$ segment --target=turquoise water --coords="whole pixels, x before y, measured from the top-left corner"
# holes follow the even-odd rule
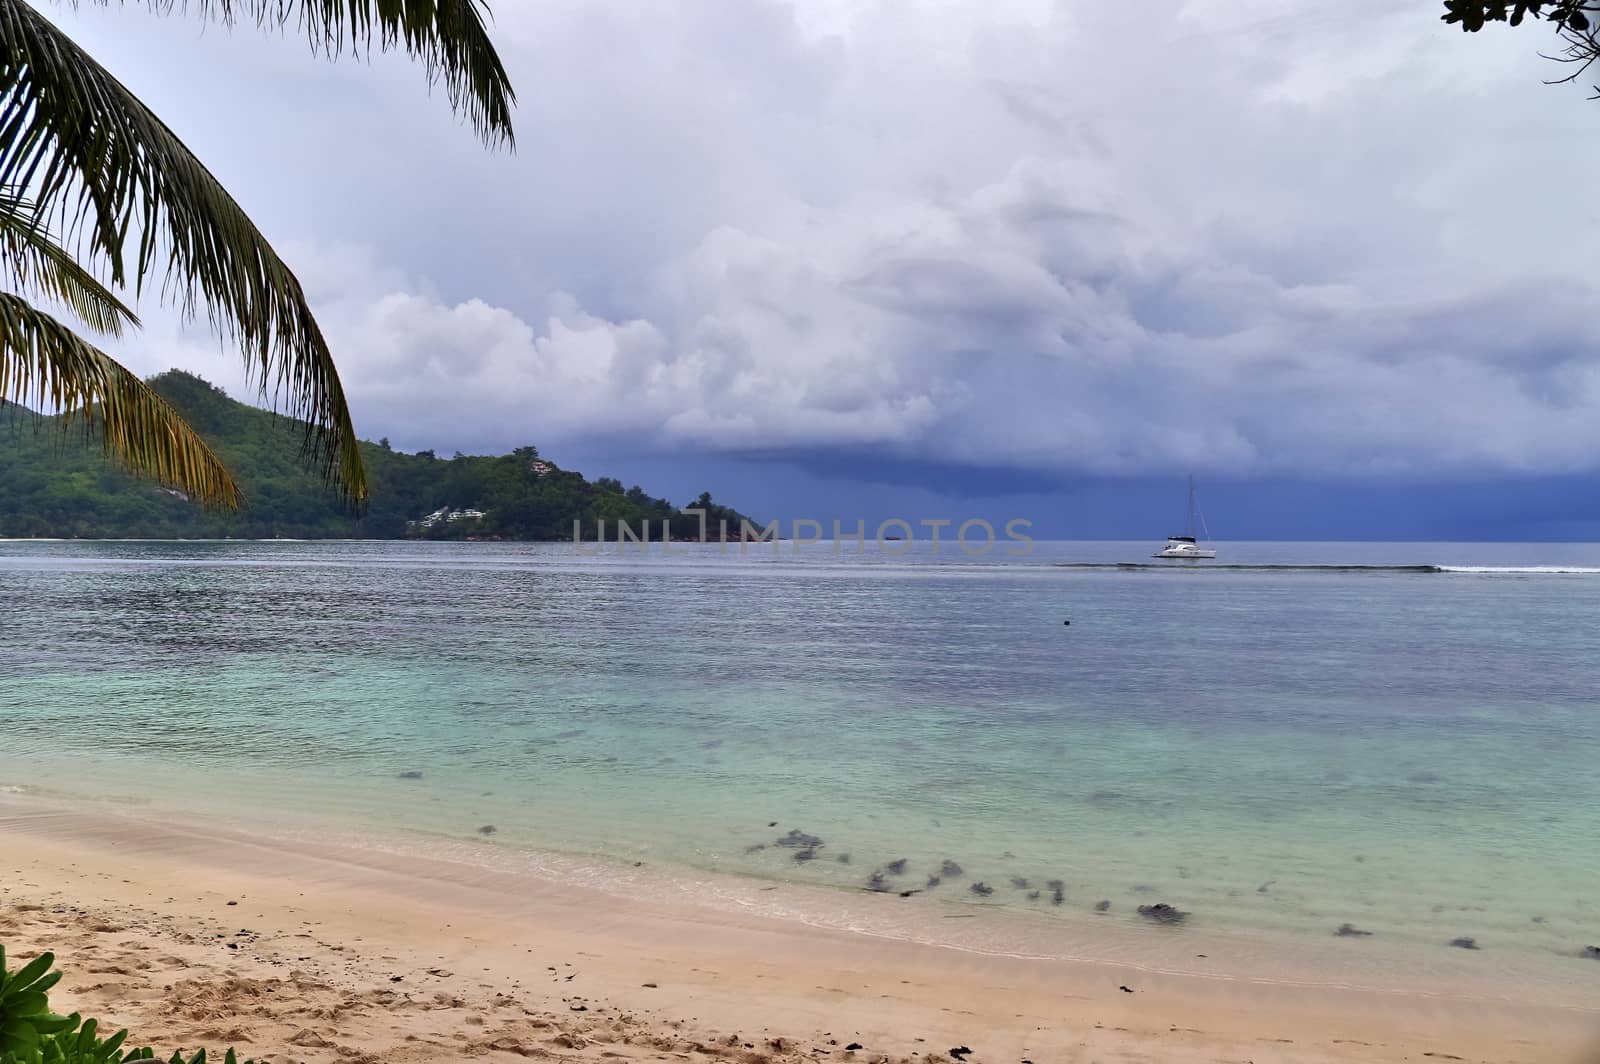
[[[1152,544],[1041,543],[1028,558],[835,553],[830,546],[590,557],[564,544],[0,543],[0,785],[285,821],[298,817],[401,838],[490,842],[498,854],[528,850],[685,870],[709,891],[717,876],[812,883],[857,895],[875,870],[919,912],[1033,912],[1072,928],[1100,918],[1137,925],[1136,906],[1164,901],[1191,913],[1189,926],[1242,934],[1327,937],[1342,922],[1454,959],[1449,939],[1471,935],[1489,952],[1565,962],[1600,937],[1594,889],[1600,865],[1600,547],[1587,545],[1225,544],[1223,567],[1118,568],[1147,560]],[[808,861],[775,841],[794,828],[824,840]],[[963,869],[927,887],[945,860]]]

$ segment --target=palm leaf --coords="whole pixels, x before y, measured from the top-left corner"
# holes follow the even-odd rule
[[[143,103],[56,27],[22,0],[0,0],[0,188],[27,192],[42,218],[60,217],[69,236],[89,245],[78,257],[87,266],[103,265],[113,285],[125,285],[131,272],[138,292],[164,248],[166,289],[190,315],[203,303],[213,327],[240,342],[251,376],[275,388],[292,415],[306,422],[306,448],[326,479],[359,506],[366,498],[365,474],[343,389],[325,340],[296,278],[237,204],[191,152]]]
[[[130,310],[51,238],[32,205],[19,198],[0,193],[0,255],[10,267],[14,280],[22,289],[43,295],[67,306],[89,327],[102,334],[121,336],[124,326],[138,327],[139,321]]]
[[[129,470],[178,487],[211,508],[237,509],[243,498],[238,486],[212,450],[161,396],[123,366],[17,295],[0,292],[0,398],[58,410],[67,422],[81,421],[87,430],[98,427],[105,449]]]
[[[360,55],[376,37],[382,51],[401,46],[422,64],[430,82],[443,81],[452,107],[465,114],[478,135],[490,144],[515,145],[510,113],[516,98],[503,64],[490,40],[484,21],[489,9],[481,0],[220,0],[147,0],[149,8],[159,13],[195,10],[202,16],[231,26],[243,19],[265,28],[297,22],[313,52],[335,59],[347,50]]]

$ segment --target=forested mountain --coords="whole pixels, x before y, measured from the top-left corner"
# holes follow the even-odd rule
[[[598,520],[606,520],[606,539],[615,540],[619,520],[637,529],[648,519],[652,541],[660,538],[662,520],[671,520],[675,538],[698,538],[701,522],[671,503],[604,476],[591,483],[578,473],[562,470],[529,446],[505,455],[438,458],[429,450],[410,455],[391,450],[386,442],[361,444],[370,490],[370,507],[359,518],[341,505],[302,461],[300,423],[237,401],[195,375],[171,370],[149,382],[203,435],[236,476],[246,496],[246,508],[233,515],[208,512],[161,485],[131,477],[103,455],[97,439],[14,405],[0,409],[0,535],[99,538],[444,538],[561,539],[573,536],[573,519],[581,520],[587,538],[594,538]],[[712,537],[723,517],[736,532],[743,515],[714,503],[707,493],[688,505],[709,508]]]

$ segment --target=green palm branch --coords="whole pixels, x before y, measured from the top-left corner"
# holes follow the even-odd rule
[[[250,375],[306,425],[306,451],[328,482],[358,507],[366,498],[365,475],[348,407],[332,356],[296,278],[235,201],[171,130],[111,74],[24,0],[0,0],[0,241],[13,291],[0,301],[0,400],[45,401],[102,427],[106,447],[132,470],[173,482],[209,504],[237,506],[238,490],[200,440],[164,402],[115,361],[29,302],[24,293],[62,304],[94,331],[114,336],[138,320],[110,289],[131,287],[136,296],[158,275],[162,293],[191,317],[203,311],[212,327],[240,346]],[[488,144],[514,144],[509,112],[515,97],[484,25],[480,0],[196,0],[190,5],[204,17],[282,26],[296,20],[314,51],[336,56],[349,49],[402,47],[421,62],[430,80],[442,80],[452,104]],[[70,255],[49,233],[54,226],[78,252]],[[171,11],[174,0],[150,0],[154,11]]]
[[[104,335],[121,336],[125,326],[137,327],[140,323],[134,313],[53,240],[39,218],[33,205],[24,200],[0,192],[0,256],[18,287],[67,306],[91,329]]]
[[[149,385],[54,318],[14,294],[0,292],[0,347],[6,354],[0,361],[0,395],[62,410],[67,424],[79,421],[88,429],[96,429],[106,450],[127,467],[183,489],[209,506],[237,508],[242,500],[240,489],[222,462],[181,416]]]

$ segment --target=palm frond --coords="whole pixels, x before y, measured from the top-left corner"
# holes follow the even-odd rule
[[[252,377],[275,389],[292,415],[307,423],[306,449],[329,482],[358,507],[366,498],[365,473],[341,382],[326,343],[297,279],[231,196],[167,126],[115,78],[24,0],[0,0],[0,187],[27,191],[42,218],[61,218],[70,244],[75,235],[89,247],[77,257],[87,266],[105,265],[111,284],[141,289],[164,249],[166,289],[191,316],[202,303],[214,328],[240,342]]]
[[[137,328],[139,323],[137,316],[52,239],[33,206],[22,199],[0,191],[0,259],[9,267],[16,286],[21,290],[42,295],[67,306],[90,328],[102,334],[120,337],[125,326]]]
[[[81,421],[86,428],[99,428],[105,450],[131,471],[178,487],[210,508],[237,509],[243,499],[239,487],[211,449],[158,393],[135,375],[56,320],[12,293],[0,293],[0,398],[59,411],[68,423]]]
[[[485,143],[515,148],[510,113],[516,97],[503,63],[492,44],[485,23],[490,9],[480,0],[198,0],[146,0],[150,8],[159,13],[191,10],[229,26],[249,20],[264,28],[297,23],[314,53],[336,58],[347,51],[358,55],[376,39],[383,52],[400,46],[422,64],[431,84],[442,80],[452,107],[464,115]]]

